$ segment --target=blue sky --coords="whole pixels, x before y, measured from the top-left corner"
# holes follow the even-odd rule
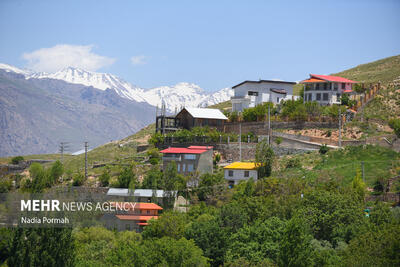
[[[22,67],[28,67],[47,71],[61,68],[67,64],[79,66],[102,72],[110,72],[136,85],[147,88],[163,85],[171,85],[182,81],[196,83],[209,92],[232,86],[244,80],[255,79],[278,79],[297,81],[306,78],[309,73],[329,74],[382,58],[400,54],[400,1],[381,0],[315,1],[125,1],[39,1],[1,0],[0,5],[0,62]]]

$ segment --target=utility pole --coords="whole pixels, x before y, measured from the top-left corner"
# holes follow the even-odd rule
[[[66,151],[68,147],[67,142],[60,142],[59,153],[60,151],[61,158],[61,162],[63,162],[63,156]]]
[[[87,158],[88,146],[88,142],[85,142],[85,179],[89,178],[88,177],[87,166]]]
[[[341,140],[342,142],[341,137],[341,114],[340,105],[339,108],[339,128],[338,143],[340,149],[342,145],[341,142],[342,144]]]
[[[361,161],[362,175],[363,182],[365,182],[365,174],[364,165],[364,161]]]
[[[271,127],[270,112],[270,105],[268,102],[268,143],[270,146],[271,142]]]
[[[242,155],[241,140],[241,123],[239,123],[239,159],[240,163],[242,159]]]

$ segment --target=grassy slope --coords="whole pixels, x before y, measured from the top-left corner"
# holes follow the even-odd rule
[[[400,154],[386,148],[371,146],[365,148],[359,147],[348,147],[341,151],[334,150],[329,151],[327,155],[321,156],[318,152],[314,152],[298,155],[291,155],[280,158],[275,165],[275,170],[272,176],[281,178],[302,177],[315,182],[328,181],[333,178],[340,183],[345,184],[349,184],[356,175],[357,171],[361,171],[362,162],[364,162],[365,179],[366,185],[371,186],[379,178],[388,178],[398,175],[400,163]],[[286,169],[287,160],[297,158],[302,166],[301,168],[294,168]]]
[[[373,100],[364,107],[363,114],[364,118],[369,119],[376,119],[387,122],[391,117],[398,117],[400,114],[400,95],[399,86],[394,87],[390,85],[394,80],[398,80],[400,77],[400,55],[390,57],[369,63],[360,65],[354,68],[335,74],[336,75],[351,79],[368,84],[380,82],[383,86],[383,88]]]
[[[385,85],[391,82],[396,79],[400,78],[400,55],[397,55],[379,60],[369,63],[360,65],[350,69],[332,75],[336,75],[357,81],[367,83],[375,83],[380,82]]]

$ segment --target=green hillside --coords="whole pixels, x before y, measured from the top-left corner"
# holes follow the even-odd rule
[[[359,65],[355,67],[335,74],[332,74],[353,80],[366,83],[375,83],[380,82],[385,85],[394,81],[395,80],[400,78],[400,55],[397,55],[379,60],[369,63]]]

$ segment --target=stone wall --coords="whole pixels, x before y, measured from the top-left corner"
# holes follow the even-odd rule
[[[218,130],[225,132],[230,132],[234,133],[239,134],[240,130],[240,123],[242,130],[241,128],[242,133],[252,132],[257,135],[262,135],[267,133],[267,129],[268,125],[267,122],[240,122],[242,123],[234,122],[229,122],[218,128]],[[293,129],[314,128],[337,128],[338,126],[337,122],[281,122],[271,121],[271,129]]]
[[[400,138],[398,138],[393,134],[394,135],[389,135],[373,137],[367,138],[366,143],[369,144],[377,145],[395,150],[396,152],[400,152]]]
[[[302,135],[298,135],[290,134],[279,132],[274,131],[273,133],[272,131],[272,135],[276,137],[281,137],[284,139],[294,139],[303,141],[308,142],[323,144],[334,146],[338,146],[339,145],[337,140],[329,139],[330,138],[314,137]],[[350,146],[348,145],[355,146],[365,144],[366,144],[366,141],[358,140],[342,140],[342,146]]]

